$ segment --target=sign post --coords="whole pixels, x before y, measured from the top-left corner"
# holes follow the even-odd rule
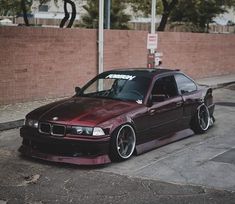
[[[103,62],[104,58],[103,57],[104,53],[103,49],[104,43],[104,26],[103,28],[104,22],[104,0],[99,0],[99,25],[98,34],[99,32],[98,39],[98,68],[98,72],[99,74],[103,72],[104,66],[103,68],[104,63]],[[98,85],[98,90],[103,90],[103,84],[101,81]]]
[[[157,49],[157,39],[158,37],[156,33],[155,35],[156,27],[155,29],[156,17],[156,0],[152,0],[151,15],[151,32],[152,33],[148,34],[147,45],[147,49],[149,50],[147,66],[149,68],[153,68],[155,67],[155,63],[154,56],[155,49]]]

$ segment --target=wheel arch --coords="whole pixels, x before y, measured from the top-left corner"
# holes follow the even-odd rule
[[[109,154],[112,161],[122,161],[129,158],[129,155],[128,158],[119,158],[122,157],[120,154],[114,146],[116,147],[117,145],[117,137],[122,128],[126,128],[124,127],[128,126],[128,128],[132,129],[134,136],[135,140],[134,147],[131,151],[131,155],[130,156],[134,154],[136,155],[136,130],[132,122],[127,121],[127,122],[121,124],[114,129],[113,130],[111,134],[110,132],[110,138],[111,136],[110,143],[110,147]],[[118,155],[119,153],[119,156],[116,155]]]
[[[112,126],[110,128],[109,133],[110,131],[110,136],[117,130],[122,126],[128,124],[134,129],[136,135],[136,126],[133,120],[132,119],[132,118],[125,116],[127,117],[118,117],[116,118],[112,124]],[[117,121],[119,122],[114,122]]]

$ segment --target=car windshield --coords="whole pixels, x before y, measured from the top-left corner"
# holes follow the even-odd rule
[[[147,92],[148,88],[150,84],[150,78],[149,78],[142,76],[138,76],[131,74],[121,74],[117,73],[113,74],[108,73],[110,74],[104,74],[100,75],[86,85],[81,91],[79,95],[81,96],[90,97],[97,97],[104,98],[121,100],[134,101],[140,104],[142,104]]]

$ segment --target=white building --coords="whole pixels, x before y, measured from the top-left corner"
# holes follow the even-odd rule
[[[235,23],[235,8],[232,8],[228,9],[228,12],[220,15],[214,19],[217,24],[222,25],[227,25],[229,21],[230,22]]]
[[[39,0],[34,0],[31,9],[32,13],[34,17],[34,23],[39,24],[44,24],[45,22],[46,21],[51,23],[48,24],[53,24],[54,21],[54,25],[58,25],[58,22],[62,19],[64,18],[64,1],[62,0],[58,0],[56,4],[54,0],[48,1],[48,2],[41,5],[40,4]],[[74,0],[76,7],[77,16],[76,14],[76,20],[80,20],[81,13],[85,11],[83,10],[82,6],[86,3],[86,0]],[[72,9],[69,3],[68,5],[67,8],[69,13],[71,13]]]

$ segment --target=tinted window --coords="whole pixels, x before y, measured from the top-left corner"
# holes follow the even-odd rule
[[[118,73],[109,73],[100,75],[93,80],[88,83],[82,90],[79,96],[94,97],[107,98],[111,99],[124,100],[135,101],[140,104],[142,104],[145,97],[147,93],[151,80],[152,79],[141,76],[132,75],[124,73],[120,73],[116,72]]]
[[[167,97],[168,98],[173,97],[178,95],[177,87],[176,86],[174,76],[166,76],[168,77],[163,77],[157,80],[154,85],[152,92],[152,95],[163,95]]]
[[[39,12],[48,12],[48,8],[49,10],[48,6],[49,5],[39,5]]]
[[[192,92],[196,90],[197,90],[197,86],[196,85],[192,80],[181,74],[177,74],[176,76],[175,74],[175,79],[178,87],[179,93],[183,94]]]

